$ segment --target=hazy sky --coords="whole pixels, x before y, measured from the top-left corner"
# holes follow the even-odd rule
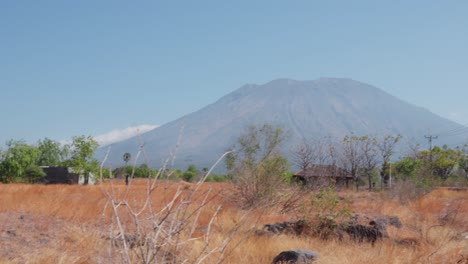
[[[83,1],[0,1],[0,103],[0,142],[10,139],[24,139],[30,142],[46,137],[58,140],[66,140],[75,135],[101,135],[112,131],[145,125],[142,129],[166,123],[203,107],[246,83],[262,84],[277,78],[308,80],[324,77],[347,77],[374,85],[401,99],[426,108],[439,115],[466,124],[468,117],[468,1],[343,1],[252,1]]]

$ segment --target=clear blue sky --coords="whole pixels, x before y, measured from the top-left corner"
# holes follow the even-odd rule
[[[30,142],[46,137],[63,141],[75,135],[100,135],[112,130],[145,124],[160,125],[197,110],[246,83],[264,83],[277,78],[288,78],[307,80],[323,77],[346,77],[372,84],[404,100],[426,108],[442,116],[468,124],[468,1],[271,1],[83,1],[0,1],[0,118],[1,122],[0,142],[10,139],[24,139]]]

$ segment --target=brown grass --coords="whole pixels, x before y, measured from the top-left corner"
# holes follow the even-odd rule
[[[280,214],[278,208],[272,207],[256,209],[249,212],[248,218],[236,234],[227,251],[228,255],[225,263],[269,263],[281,251],[295,249],[311,249],[320,252],[319,263],[454,263],[464,258],[468,259],[468,240],[464,238],[468,231],[468,192],[438,189],[416,200],[403,204],[380,193],[342,191],[339,195],[349,200],[352,211],[359,214],[384,215],[396,215],[402,220],[403,228],[389,228],[389,238],[374,244],[358,243],[347,240],[339,241],[324,241],[311,237],[297,237],[281,235],[275,237],[255,235],[251,230],[260,229],[263,224],[281,221],[294,220],[295,214]],[[108,263],[105,254],[106,239],[101,236],[103,217],[111,212],[103,210],[107,201],[99,186],[0,184],[0,263]],[[197,223],[197,229],[192,237],[204,237],[204,231],[217,205],[224,206],[213,225],[212,245],[224,240],[227,232],[238,225],[246,214],[231,200],[227,198],[232,186],[226,183],[206,183],[198,193],[202,196],[209,188],[213,190],[210,195],[211,202],[203,212]],[[178,188],[188,193],[193,186],[185,183],[161,182],[151,197],[155,207],[160,207],[169,200]],[[133,181],[128,200],[135,206],[140,206],[145,194],[146,181]],[[124,195],[126,187],[122,181],[114,185],[115,196]],[[106,183],[105,188],[110,189],[110,185]],[[306,194],[304,202],[309,198]]]

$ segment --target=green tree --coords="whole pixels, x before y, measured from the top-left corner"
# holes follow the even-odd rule
[[[99,167],[99,163],[94,159],[93,160],[94,153],[98,147],[98,143],[90,136],[74,136],[70,148],[70,159],[65,162],[66,165],[72,167],[76,173],[83,173],[85,180],[85,184],[87,184],[89,179],[89,173],[97,173]]]
[[[2,175],[1,180],[4,183],[13,182],[14,178],[19,178],[23,177],[27,167],[36,163],[36,161],[40,155],[39,149],[33,146],[27,144],[23,141],[10,140],[5,144],[8,148],[2,155],[2,161],[0,165],[1,175]]]
[[[314,233],[322,239],[327,239],[336,234],[341,223],[349,219],[351,213],[347,201],[340,198],[340,197],[334,188],[329,187],[321,189],[318,193],[313,193],[310,205],[303,208],[305,210],[303,218],[306,219],[312,216],[310,225]]]
[[[173,169],[168,171],[166,176],[170,176],[170,178],[174,179],[172,180],[177,180],[181,178],[182,178],[183,172],[179,169]]]
[[[61,162],[64,155],[64,151],[67,151],[62,148],[60,143],[47,138],[38,141],[38,148],[40,152],[40,156],[37,160],[36,164],[40,166],[48,166],[59,165]]]
[[[150,177],[150,169],[148,165],[144,163],[135,169],[134,177],[142,178],[146,178]]]
[[[227,181],[227,178],[224,176],[220,174],[211,174],[213,175],[209,175],[206,179],[206,182],[223,182]]]
[[[435,146],[432,151],[428,150],[418,151],[414,157],[404,157],[395,163],[394,167],[397,174],[406,178],[414,176],[418,174],[422,177],[436,176],[445,181],[454,171],[458,164],[459,168],[463,168],[464,160],[464,155],[462,150],[449,148],[446,146],[441,147]]]
[[[399,161],[395,162],[393,167],[394,167],[396,174],[404,179],[407,179],[414,176],[421,166],[422,162],[418,159],[413,157],[404,157],[399,160]]]
[[[182,179],[185,181],[189,182],[196,178],[197,174],[198,176],[198,171],[195,165],[191,164],[192,165],[189,165],[187,169],[182,175]]]
[[[425,165],[429,167],[434,175],[439,177],[444,180],[447,179],[457,164],[461,156],[461,151],[449,148],[446,146],[440,147],[436,146],[432,149],[432,153],[430,150],[422,151],[420,153],[420,158],[425,164]],[[432,162],[431,162],[430,158],[432,154]]]
[[[286,138],[281,128],[266,124],[260,127],[250,126],[248,129],[239,139],[234,149],[227,157],[226,164],[230,177],[236,184],[239,196],[245,206],[250,207],[255,205],[262,200],[272,198],[280,185],[284,183],[282,176],[290,168],[287,159],[281,156],[279,148]]]
[[[29,183],[33,183],[37,182],[46,175],[46,174],[39,165],[29,165],[25,170],[24,176],[27,178]]]

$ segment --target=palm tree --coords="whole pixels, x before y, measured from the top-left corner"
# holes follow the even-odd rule
[[[127,154],[126,152],[123,156],[123,160],[125,161],[127,167],[127,163],[130,161],[131,157],[131,154],[127,152]]]

